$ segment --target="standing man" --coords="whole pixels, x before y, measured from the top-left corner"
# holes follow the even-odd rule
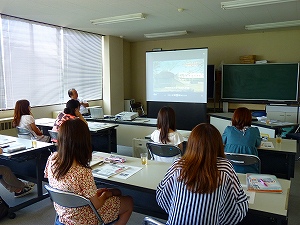
[[[68,92],[69,97],[72,99],[79,101],[80,105],[80,113],[84,116],[85,116],[89,115],[89,111],[88,111],[87,107],[89,107],[89,103],[85,100],[84,99],[80,99],[78,98],[78,94],[76,90],[77,89],[71,88],[73,89],[69,89]]]

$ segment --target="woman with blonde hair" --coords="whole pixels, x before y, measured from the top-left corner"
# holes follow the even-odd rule
[[[15,105],[14,113],[13,126],[16,127],[18,126],[22,128],[25,128],[30,131],[33,136],[37,138],[38,141],[49,142],[50,138],[51,137],[43,135],[42,131],[36,126],[34,117],[33,116],[31,112],[30,102],[25,99],[21,99],[23,100],[18,100]]]
[[[234,225],[241,221],[246,215],[248,208],[247,197],[242,188],[235,172],[230,162],[225,158],[221,136],[218,130],[212,124],[198,124],[192,131],[189,137],[185,153],[182,158],[174,162],[167,172],[164,178],[159,184],[157,188],[156,197],[157,202],[168,214],[167,225],[174,224],[180,225],[191,224],[203,225],[230,224]]]

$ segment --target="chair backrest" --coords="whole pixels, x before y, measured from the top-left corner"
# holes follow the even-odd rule
[[[86,206],[90,206],[93,211],[97,217],[100,223],[103,224],[103,221],[98,212],[90,200],[82,196],[78,195],[74,193],[63,191],[52,187],[46,184],[44,186],[47,191],[48,192],[51,199],[54,202],[61,206],[69,208],[81,207]]]
[[[153,160],[157,160],[161,158],[166,158],[166,160],[158,160],[161,161],[167,161],[171,162],[182,155],[180,148],[176,146],[167,144],[162,144],[151,142],[147,142],[149,143],[146,143],[147,148],[151,156],[152,161]]]
[[[144,225],[165,225],[165,223],[163,223],[153,218],[149,217],[145,217],[144,220]]]
[[[141,116],[145,115],[145,113],[143,109],[143,107],[141,103],[142,102],[134,102],[136,103],[131,103],[130,106],[130,110],[133,112],[138,112],[139,116]]]
[[[56,141],[58,136],[58,132],[57,131],[49,130],[48,131],[52,141],[55,140]]]
[[[235,165],[243,166],[254,165],[256,164],[258,167],[258,172],[261,173],[261,161],[258,156],[248,154],[230,153],[226,153],[225,151],[226,158],[229,159],[232,164]]]
[[[20,138],[27,139],[31,139],[31,137],[35,136],[26,128],[24,128],[17,126],[16,129],[17,129],[18,137]]]

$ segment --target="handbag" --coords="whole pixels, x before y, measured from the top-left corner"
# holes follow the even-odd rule
[[[0,219],[1,219],[7,216],[8,215],[9,207],[7,203],[3,200],[1,196],[0,197]]]

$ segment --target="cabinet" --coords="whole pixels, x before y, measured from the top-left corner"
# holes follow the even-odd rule
[[[293,106],[273,106],[267,105],[266,107],[266,111],[268,119],[274,120],[278,120],[284,122],[288,122],[297,123],[297,107]]]

